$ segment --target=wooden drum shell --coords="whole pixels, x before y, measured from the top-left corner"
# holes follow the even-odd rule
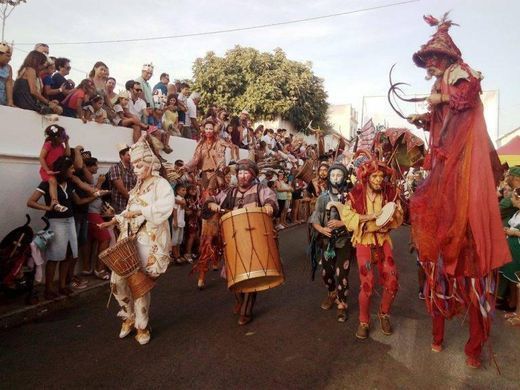
[[[224,254],[229,289],[234,292],[241,292],[246,293],[260,291],[275,287],[283,283],[285,279],[278,249],[276,232],[273,226],[272,219],[261,207],[248,207],[231,211],[222,216],[220,220]]]

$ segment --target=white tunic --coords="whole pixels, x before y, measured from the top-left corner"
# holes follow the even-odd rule
[[[156,277],[165,272],[169,263],[169,252],[171,248],[171,237],[168,219],[172,213],[175,198],[174,193],[168,181],[158,176],[150,176],[141,185],[137,185],[130,192],[127,208],[121,214],[116,216],[121,230],[121,238],[127,237],[129,226],[133,234],[139,230],[137,242],[141,263],[145,272],[152,277]],[[142,215],[128,220],[122,216],[126,211],[141,211]],[[143,222],[146,223],[139,229]]]

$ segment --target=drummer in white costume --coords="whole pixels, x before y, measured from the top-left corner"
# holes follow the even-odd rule
[[[259,172],[256,163],[251,160],[245,159],[237,162],[237,168],[238,186],[231,187],[221,192],[216,196],[207,200],[203,207],[202,213],[203,217],[209,213],[224,210],[232,210],[252,206],[263,207],[270,216],[277,211],[277,200],[275,192],[265,185],[257,183],[256,179]],[[240,293],[236,294],[237,301],[234,312],[241,315],[237,324],[244,325],[250,322],[253,318],[253,309],[256,299],[257,292],[253,293]]]
[[[150,277],[154,279],[166,271],[169,263],[169,251],[171,247],[171,237],[168,219],[172,213],[174,202],[174,193],[168,181],[159,175],[161,163],[148,144],[143,138],[130,148],[131,161],[138,180],[136,186],[130,191],[128,204],[125,210],[120,214],[115,216],[112,221],[99,225],[105,227],[118,223],[121,231],[119,240],[126,237],[130,234],[137,234],[137,244],[142,270]],[[130,334],[135,327],[137,331],[136,339],[142,346],[150,341],[150,332],[148,325],[151,293],[149,291],[143,296],[134,300],[126,279],[112,272],[111,281],[111,289],[121,308],[118,314],[124,321],[119,336],[123,338]]]

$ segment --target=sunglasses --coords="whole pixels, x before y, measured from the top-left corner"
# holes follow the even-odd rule
[[[142,89],[138,89],[134,88],[134,91],[138,92],[142,92]]]

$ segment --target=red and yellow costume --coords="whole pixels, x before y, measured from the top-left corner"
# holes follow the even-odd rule
[[[374,265],[378,268],[380,281],[383,286],[383,291],[379,314],[389,314],[392,303],[398,291],[398,275],[392,252],[392,242],[388,231],[401,225],[403,220],[402,213],[398,210],[391,221],[381,229],[377,228],[374,221],[361,222],[362,216],[379,213],[385,204],[396,199],[396,189],[389,182],[383,182],[381,191],[375,194],[374,200],[367,193],[368,181],[371,174],[380,170],[388,176],[392,171],[377,161],[372,159],[364,163],[359,169],[357,175],[359,181],[349,194],[349,199],[342,212],[341,218],[348,230],[353,232],[352,244],[355,248],[361,285],[359,296],[359,304],[360,308],[359,319],[360,323],[368,324],[370,319],[370,301],[374,288]]]

